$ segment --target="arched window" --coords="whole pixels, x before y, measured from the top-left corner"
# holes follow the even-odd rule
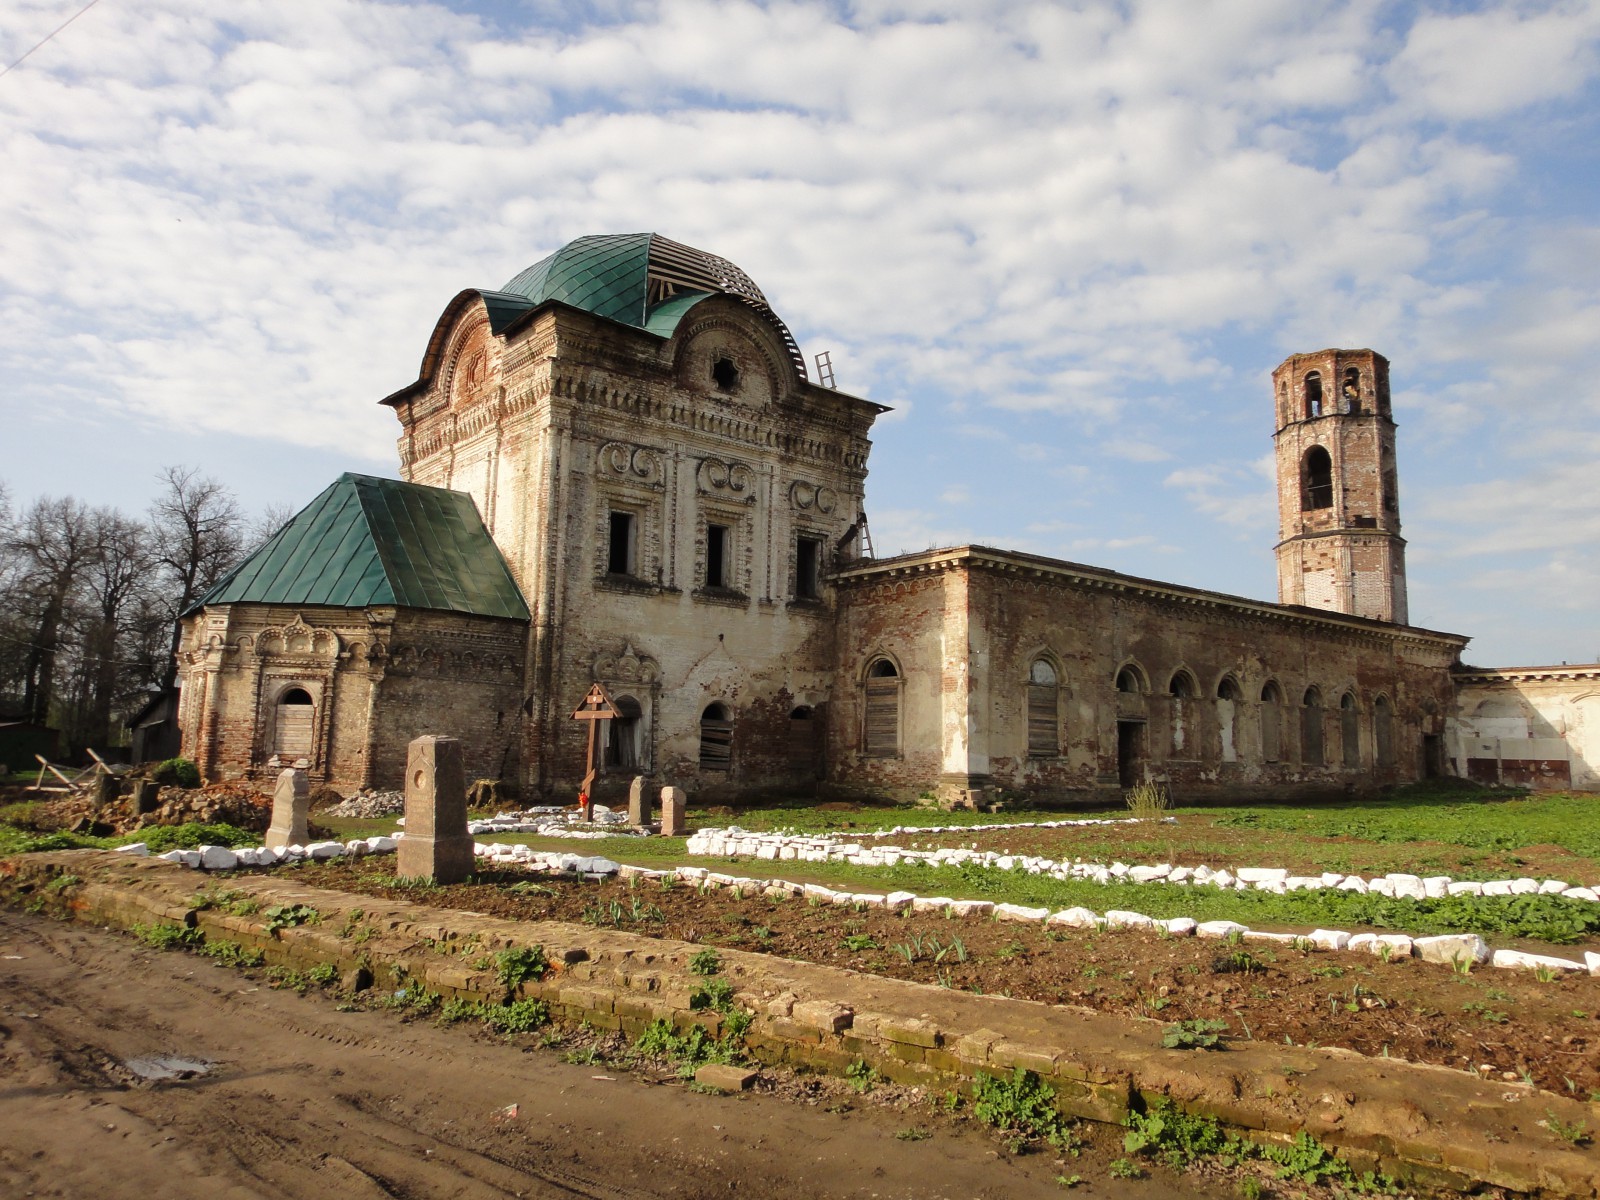
[[[1309,766],[1322,766],[1325,762],[1323,724],[1324,720],[1321,695],[1315,686],[1306,689],[1301,712],[1302,724],[1302,762]]]
[[[900,753],[900,704],[901,680],[894,664],[886,658],[879,658],[870,665],[865,681],[863,748],[864,755],[876,757],[894,757]]]
[[[1341,385],[1340,404],[1340,411],[1353,414],[1360,412],[1360,370],[1355,367],[1348,367],[1344,373]]]
[[[1243,694],[1236,680],[1231,676],[1224,676],[1217,686],[1217,708],[1221,755],[1221,760],[1225,762],[1238,761],[1238,710]]]
[[[1282,755],[1282,716],[1281,712],[1282,694],[1276,683],[1269,682],[1263,686],[1260,698],[1260,715],[1262,756],[1265,762],[1280,762]]]
[[[1375,698],[1373,705],[1373,726],[1376,764],[1380,767],[1392,767],[1395,762],[1393,738],[1393,714],[1392,709],[1386,697],[1380,695]]]
[[[616,698],[613,702],[621,716],[609,720],[605,750],[605,766],[610,770],[625,771],[635,769],[642,760],[640,741],[642,721],[642,708],[636,698],[625,695]]]
[[[1331,508],[1333,503],[1332,464],[1328,449],[1317,444],[1306,451],[1302,465],[1302,509],[1313,510]]]
[[[1146,690],[1142,674],[1136,666],[1130,664],[1121,668],[1117,676],[1115,685],[1118,692],[1138,694]]]
[[[1059,723],[1059,683],[1056,669],[1049,661],[1041,657],[1033,662],[1030,669],[1027,695],[1028,717],[1028,755],[1036,757],[1054,757],[1060,754]]]
[[[1346,692],[1340,699],[1340,718],[1342,761],[1345,768],[1350,769],[1360,768],[1359,728],[1359,713],[1356,700],[1352,693]]]
[[[280,695],[276,706],[274,751],[286,764],[301,758],[309,759],[312,753],[314,726],[314,703],[308,691],[300,687],[291,687]]]
[[[1192,706],[1186,703],[1194,698],[1196,691],[1194,680],[1186,671],[1181,670],[1174,673],[1169,683],[1168,691],[1173,700],[1171,726],[1171,743],[1174,754],[1183,751],[1188,740],[1189,726],[1192,721]]]
[[[717,702],[708,706],[703,712],[700,724],[699,766],[702,771],[729,771],[731,767],[733,724],[731,712],[726,705]]]
[[[1323,387],[1321,377],[1318,372],[1310,372],[1304,378],[1305,415],[1307,419],[1316,418],[1323,415]]]
[[[1195,695],[1196,689],[1193,677],[1185,671],[1180,670],[1173,675],[1169,684],[1169,694],[1179,699],[1192,699]]]

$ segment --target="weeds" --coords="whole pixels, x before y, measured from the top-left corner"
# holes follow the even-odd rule
[[[482,1019],[487,1027],[505,1036],[532,1032],[549,1022],[549,1008],[542,1000],[520,999],[502,1005],[485,1007],[482,1011]]]
[[[1162,784],[1148,781],[1137,785],[1125,793],[1125,803],[1131,815],[1138,820],[1155,821],[1162,819],[1173,805],[1170,794]]]
[[[1008,1135],[1013,1153],[1020,1153],[1030,1142],[1042,1140],[1061,1152],[1076,1155],[1080,1145],[1067,1118],[1062,1115],[1055,1103],[1055,1091],[1034,1073],[1019,1067],[1008,1077],[993,1077],[979,1072],[974,1083],[974,1114],[981,1121]]]
[[[880,1080],[880,1074],[860,1057],[845,1068],[844,1075],[848,1083],[858,1092],[864,1094],[870,1091]]]
[[[695,954],[688,962],[688,969],[695,974],[705,976],[717,975],[721,969],[720,957],[715,950],[703,949]]]
[[[152,948],[162,950],[198,947],[204,942],[204,934],[198,929],[167,923],[133,924],[130,929],[134,936]]]
[[[1164,1028],[1161,1044],[1164,1048],[1183,1049],[1201,1049],[1214,1050],[1223,1048],[1223,1036],[1230,1029],[1225,1021],[1212,1019],[1191,1019],[1177,1022]]]
[[[1581,1121],[1570,1123],[1560,1120],[1552,1110],[1546,1109],[1546,1119],[1541,1122],[1552,1134],[1578,1148],[1588,1145],[1592,1140],[1586,1123]]]
[[[501,951],[493,958],[497,981],[504,988],[508,996],[515,994],[524,981],[542,979],[548,969],[549,965],[542,943],[528,947],[516,947]]]
[[[296,904],[272,906],[264,911],[266,931],[270,934],[275,934],[284,929],[309,924],[315,924],[321,922],[321,914],[316,908],[304,904]]]

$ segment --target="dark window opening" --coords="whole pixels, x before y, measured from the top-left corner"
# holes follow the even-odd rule
[[[1170,682],[1169,691],[1172,696],[1179,699],[1188,699],[1193,697],[1195,693],[1194,680],[1186,673],[1180,671],[1173,676]]]
[[[642,714],[640,703],[632,696],[619,696],[613,703],[621,716],[609,720],[606,744],[605,765],[609,770],[628,770],[636,767],[640,760],[639,734]]]
[[[1311,372],[1304,379],[1305,412],[1308,419],[1320,417],[1323,413],[1323,390],[1320,374],[1316,372]]]
[[[1320,766],[1325,762],[1323,727],[1323,714],[1320,694],[1314,687],[1305,692],[1302,711],[1302,762],[1307,765]]]
[[[729,577],[728,566],[731,531],[727,526],[715,524],[707,524],[707,535],[706,587],[725,588],[729,587]]]
[[[1130,666],[1122,668],[1116,679],[1116,691],[1123,693],[1139,693],[1143,691],[1143,682],[1137,670]]]
[[[1373,715],[1374,729],[1375,757],[1378,767],[1391,767],[1395,764],[1392,713],[1389,705],[1385,697],[1379,697],[1374,702]]]
[[[1331,508],[1333,504],[1332,458],[1323,446],[1313,446],[1307,452],[1303,461],[1302,476],[1302,506],[1305,511]]]
[[[802,536],[797,538],[796,547],[796,597],[802,599],[816,599],[820,597],[820,586],[822,542],[815,538]]]
[[[1278,762],[1281,757],[1281,694],[1275,684],[1269,683],[1262,688],[1260,713],[1261,723],[1261,747],[1263,760],[1267,762]]]
[[[1218,685],[1217,692],[1218,699],[1238,702],[1243,699],[1243,694],[1235,680],[1231,676],[1222,678]]]
[[[819,767],[820,759],[820,723],[816,718],[815,710],[808,706],[799,706],[792,710],[789,717],[788,748],[788,761],[790,770],[805,777],[820,777]]]
[[[309,692],[300,687],[291,687],[279,696],[276,712],[274,751],[282,760],[291,761],[311,757],[314,731],[313,723],[314,705]]]
[[[1340,720],[1342,763],[1347,768],[1358,768],[1360,764],[1359,733],[1359,715],[1354,695],[1347,693],[1342,696],[1340,703]]]
[[[1028,690],[1028,754],[1037,757],[1054,757],[1060,754],[1059,723],[1059,693],[1057,672],[1048,660],[1039,659],[1034,661],[1030,670]]]
[[[704,710],[700,724],[700,744],[699,765],[701,770],[726,771],[731,769],[733,725],[729,709],[721,703],[713,703]]]
[[[1119,785],[1124,788],[1131,788],[1143,782],[1143,773],[1145,727],[1143,722],[1117,721],[1117,761]]]
[[[739,371],[735,364],[729,359],[724,356],[715,360],[711,369],[711,376],[718,389],[725,392],[732,392],[737,388],[739,380]]]
[[[1354,414],[1360,412],[1360,373],[1358,368],[1352,367],[1345,371],[1341,388],[1341,411]]]
[[[609,517],[608,573],[619,575],[632,575],[634,571],[635,518],[632,513],[612,511]]]

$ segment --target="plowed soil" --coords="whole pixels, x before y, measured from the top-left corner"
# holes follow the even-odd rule
[[[485,872],[474,883],[426,890],[393,885],[393,859],[375,858],[293,868],[307,884],[524,920],[586,921],[639,933],[840,966],[891,977],[1172,1023],[1190,1019],[1224,1020],[1231,1037],[1348,1048],[1364,1054],[1432,1063],[1508,1080],[1528,1080],[1545,1089],[1579,1097],[1600,1096],[1600,979],[1578,973],[1541,981],[1531,972],[1479,969],[1466,976],[1416,959],[1384,963],[1365,953],[1307,952],[1255,942],[1234,945],[1194,938],[1161,939],[1151,934],[1046,929],[1037,925],[853,909],[642,883],[542,880],[530,888],[528,874]]]

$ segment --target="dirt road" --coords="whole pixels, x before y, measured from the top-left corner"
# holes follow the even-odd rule
[[[768,1095],[713,1096],[561,1061],[556,1052],[530,1050],[376,1011],[338,1011],[330,999],[279,991],[191,956],[147,950],[125,937],[0,910],[0,1196],[162,1200],[326,1197],[476,1200],[480,1197],[672,1197],[947,1198],[1062,1196],[1060,1173],[1083,1175],[1082,1190],[1099,1197],[1224,1196],[1193,1179],[1119,1180],[1105,1173],[1119,1131],[1104,1130],[1089,1153],[1062,1166],[1043,1154],[1013,1159],[975,1129],[860,1102],[845,1114]],[[895,1136],[913,1125],[933,1131],[922,1141]]]

